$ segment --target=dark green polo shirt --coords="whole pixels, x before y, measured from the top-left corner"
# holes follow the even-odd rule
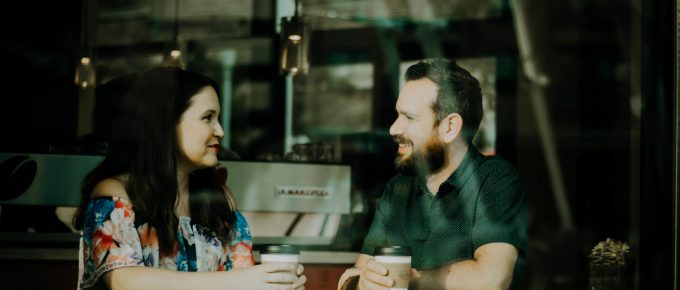
[[[390,245],[410,246],[413,251],[412,266],[417,269],[429,269],[461,260],[472,259],[477,248],[487,243],[502,242],[514,245],[518,251],[518,258],[515,268],[515,277],[521,273],[526,259],[528,214],[525,200],[526,196],[517,173],[512,164],[497,156],[488,157],[483,155],[475,147],[470,146],[468,152],[457,169],[440,187],[436,195],[429,192],[423,179],[399,174],[391,179],[378,203],[373,221],[360,252],[372,256],[375,246]]]

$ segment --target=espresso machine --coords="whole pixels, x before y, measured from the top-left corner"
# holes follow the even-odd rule
[[[336,235],[341,216],[350,212],[351,169],[349,165],[259,161],[220,161],[218,169],[227,173],[226,184],[234,196],[238,209],[248,218],[255,245],[281,243],[314,246],[322,246],[331,244]],[[0,153],[0,226],[0,254],[18,255],[17,248],[60,244],[67,248],[77,247],[79,233],[69,225],[80,200],[80,186],[85,176],[103,160],[102,156],[86,155],[15,153]],[[53,217],[54,221],[47,221],[43,217],[31,224],[30,217],[39,212],[47,212],[43,216]],[[39,228],[46,223],[60,224],[52,230]]]

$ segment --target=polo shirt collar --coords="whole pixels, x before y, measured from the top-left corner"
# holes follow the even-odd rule
[[[460,190],[466,182],[473,174],[479,162],[484,156],[478,151],[474,145],[470,144],[464,158],[458,168],[449,176],[445,182],[440,185],[439,192],[435,195],[442,197],[452,193],[458,194]],[[416,191],[418,196],[430,191],[427,188],[425,179],[421,177],[415,177],[418,190]]]

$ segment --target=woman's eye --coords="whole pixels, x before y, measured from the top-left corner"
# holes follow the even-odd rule
[[[210,122],[208,121],[211,121],[212,117],[212,116],[213,115],[207,115],[203,117],[202,120]]]

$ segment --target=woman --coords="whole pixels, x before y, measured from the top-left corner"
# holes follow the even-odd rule
[[[218,121],[220,109],[217,84],[203,75],[174,68],[157,68],[143,74],[122,104],[122,118],[118,121],[120,129],[112,141],[109,153],[100,165],[87,176],[82,187],[82,199],[75,221],[76,227],[82,229],[82,249],[80,255],[79,287],[95,289],[236,289],[303,289],[306,278],[302,273],[302,268],[284,264],[254,265],[252,254],[252,241],[246,220],[237,210],[229,192],[218,181],[215,168],[218,164],[219,141],[224,133]]]

